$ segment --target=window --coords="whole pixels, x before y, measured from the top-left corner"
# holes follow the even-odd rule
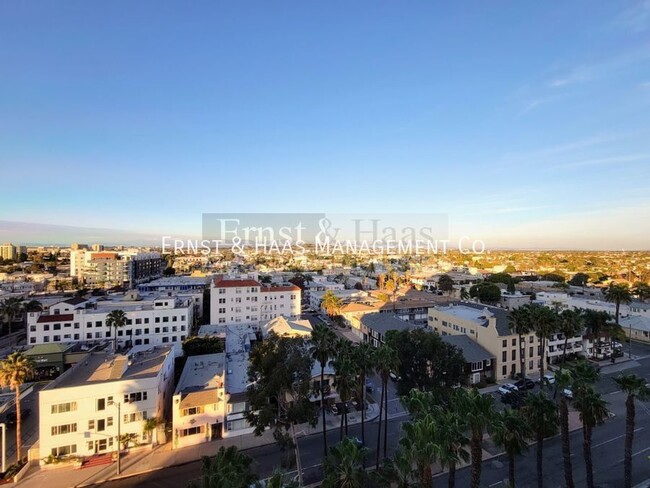
[[[502,342],[502,347],[507,347],[507,341],[505,338]]]
[[[162,318],[163,323],[165,323],[169,322],[169,318],[170,317],[166,316]]]
[[[59,335],[54,335],[53,337],[53,341],[55,342],[59,342],[61,340],[61,336]]]
[[[53,324],[53,330],[61,330],[61,324],[60,324],[56,323],[58,324]]]
[[[508,366],[504,365],[502,367],[502,374],[503,376],[507,376],[507,367]]]
[[[103,398],[99,398],[101,399],[97,399],[96,404],[96,409],[97,411],[101,411],[105,410],[106,406],[106,400]]]
[[[113,425],[113,417],[108,417],[106,420],[106,426],[108,427],[112,427]]]
[[[96,321],[95,324],[96,327],[100,327],[102,326],[102,322],[100,321]]]
[[[145,391],[143,392],[136,392],[124,395],[124,403],[130,403],[142,401],[146,401],[147,399],[147,392]]]
[[[51,454],[54,458],[55,457],[65,456],[77,453],[76,444],[72,444],[74,445],[70,445],[55,447],[51,449]]]
[[[483,362],[481,361],[477,362],[472,362],[471,365],[471,370],[472,372],[477,371],[479,371],[483,369]]]
[[[516,360],[516,349],[513,349],[511,352],[511,358],[513,361]]]
[[[62,425],[54,426],[51,427],[51,434],[52,436],[65,434],[77,432],[77,426],[76,422],[71,424],[66,424]]]
[[[95,421],[93,420],[89,420],[88,423],[88,430],[94,430],[95,426]]]
[[[52,414],[63,413],[69,412],[78,410],[77,409],[77,403],[75,402],[66,402],[68,403],[55,404],[51,406],[51,412]]]
[[[148,412],[145,411],[141,412],[137,412],[123,415],[123,421],[125,424],[127,423],[145,420],[147,419],[147,413]]]
[[[182,416],[189,416],[204,413],[204,406],[196,406],[198,407],[194,407],[188,408],[183,410]]]
[[[193,435],[202,434],[204,431],[205,426],[200,426],[196,427],[193,427],[186,429],[181,430],[181,436],[183,437]]]
[[[503,362],[507,361],[507,351],[502,351],[502,360]]]
[[[513,338],[512,341],[512,346],[516,346],[516,338]]]
[[[100,419],[98,420],[97,421],[97,431],[104,431],[106,426],[106,423],[104,419]]]

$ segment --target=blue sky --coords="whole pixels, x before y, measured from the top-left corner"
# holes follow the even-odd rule
[[[0,220],[120,229],[148,233],[199,235],[202,212],[448,212],[452,236],[468,235],[499,247],[650,248],[650,1],[486,2],[378,1],[264,1],[236,2],[3,2],[0,7],[0,158],[4,185],[0,193]],[[65,237],[43,236],[44,242]]]

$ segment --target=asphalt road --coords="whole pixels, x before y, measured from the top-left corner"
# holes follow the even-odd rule
[[[597,386],[604,395],[614,416],[593,431],[593,445],[594,473],[596,485],[600,488],[616,488],[622,486],[625,418],[625,395],[619,391],[612,378],[620,371],[605,371]],[[109,487],[149,487],[156,488],[186,486],[188,481],[200,477],[200,461],[181,466],[169,468],[144,475],[104,484]],[[650,478],[650,402],[637,405],[635,442],[633,452],[633,482],[638,483]],[[322,453],[322,436],[318,434],[298,439],[306,484],[320,480]],[[563,478],[561,448],[559,436],[546,441],[544,445],[544,462],[545,486],[554,488],[563,486]],[[253,458],[255,470],[261,478],[269,476],[275,467],[280,465],[281,456],[275,444],[247,450],[247,454]],[[497,488],[506,487],[504,480],[507,476],[507,464],[501,456],[483,462],[481,487]],[[517,459],[516,475],[518,488],[536,487],[535,445],[527,454]],[[650,379],[650,346],[634,346],[633,352],[642,358],[606,369],[621,369]],[[571,433],[572,456],[576,487],[586,486],[582,446],[582,429]],[[399,405],[389,409],[389,456],[394,451],[401,435],[401,424],[409,419]],[[370,463],[374,462],[375,454],[377,421],[373,421],[367,426],[367,446],[371,451],[368,457]],[[467,466],[457,472],[457,486],[469,486],[470,470]],[[447,486],[446,474],[441,474],[434,479],[434,486]],[[336,430],[328,432],[328,440],[331,446],[338,441],[339,435]],[[390,405],[397,404],[393,384],[389,389]],[[350,426],[350,435],[360,437],[360,425]],[[487,444],[487,450],[494,449]]]

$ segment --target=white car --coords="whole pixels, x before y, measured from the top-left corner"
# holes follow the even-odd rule
[[[505,395],[514,392],[518,391],[518,388],[513,384],[508,383],[510,384],[505,384],[499,387],[498,391],[501,395]]]
[[[563,395],[568,399],[573,399],[573,393],[571,389],[567,388],[566,387],[563,391]]]
[[[549,373],[548,373],[543,376],[543,381],[546,385],[547,384],[551,385],[555,383],[555,379],[553,374]]]

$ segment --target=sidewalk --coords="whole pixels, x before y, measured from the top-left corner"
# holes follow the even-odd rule
[[[199,460],[204,456],[214,456],[220,447],[236,446],[240,451],[275,443],[272,430],[267,430],[260,437],[253,434],[241,435],[173,450],[170,442],[152,449],[147,448],[123,454],[121,462],[121,476],[116,476],[116,463],[84,469],[76,469],[70,466],[45,470],[38,467],[33,468],[23,480],[19,482],[19,486],[38,488],[45,486],[49,488],[63,488],[88,486],[108,481],[136,475],[169,467],[186,464]],[[297,426],[296,430],[307,436],[322,433],[322,423],[320,415],[319,420],[315,427],[307,425]],[[340,416],[335,416],[328,412],[326,416],[326,425],[328,430],[337,429],[340,425]],[[378,404],[370,403],[366,416],[366,421],[374,420],[379,414]],[[353,425],[361,422],[361,412],[348,413],[348,425]]]

